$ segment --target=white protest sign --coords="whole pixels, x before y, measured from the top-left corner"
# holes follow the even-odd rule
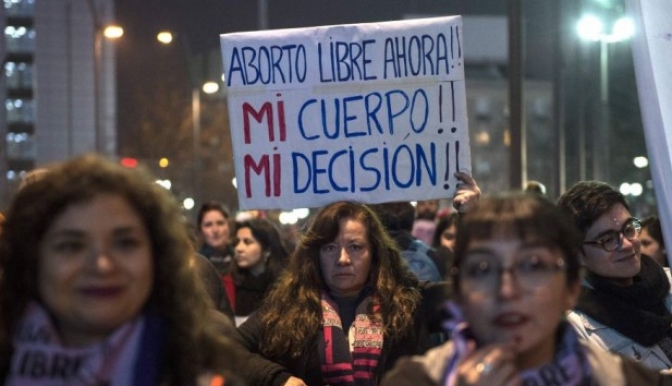
[[[452,197],[457,183],[453,175],[458,170],[471,172],[463,62],[462,21],[459,16],[390,22],[262,31],[220,35],[240,206],[244,209],[285,209],[323,206],[338,199],[370,203]]]
[[[672,68],[670,64],[672,57],[672,8],[669,0],[628,0],[628,14],[635,20],[636,29],[633,44],[633,54],[639,98],[645,132],[645,137],[651,168],[664,238],[668,247],[672,241],[672,185],[669,180],[672,173]]]

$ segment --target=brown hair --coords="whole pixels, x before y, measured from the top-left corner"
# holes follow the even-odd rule
[[[11,358],[11,340],[19,319],[30,301],[39,299],[37,277],[40,242],[53,221],[71,205],[89,200],[100,194],[112,194],[122,196],[137,213],[142,220],[151,240],[153,256],[154,284],[145,308],[163,318],[166,324],[166,341],[162,355],[161,381],[171,385],[192,384],[199,372],[205,369],[221,372],[227,371],[229,357],[225,344],[206,324],[205,317],[210,305],[208,297],[189,264],[194,252],[178,205],[169,193],[155,184],[149,176],[137,170],[128,169],[95,155],[87,155],[65,162],[52,168],[39,179],[25,186],[15,197],[8,211],[5,231],[0,237],[0,265],[2,272],[0,283],[0,348],[1,368],[6,369]]]
[[[319,262],[319,252],[321,247],[333,241],[340,232],[340,220],[351,219],[361,222],[366,229],[372,257],[369,281],[372,287],[372,294],[379,304],[386,335],[393,339],[401,339],[412,335],[414,326],[414,313],[418,307],[421,297],[419,291],[409,284],[418,281],[404,263],[394,242],[388,235],[376,215],[368,206],[350,202],[336,202],[325,207],[313,218],[291,257],[289,265],[266,299],[262,319],[266,329],[261,350],[268,356],[288,354],[295,357],[300,355],[307,339],[317,334],[321,324],[321,292],[326,289]]]
[[[453,267],[451,269],[454,293],[459,293],[460,279],[457,274],[472,240],[484,240],[492,237],[497,232],[504,232],[508,235],[526,240],[537,240],[551,247],[558,247],[566,264],[567,282],[571,284],[578,282],[580,269],[577,250],[579,236],[569,217],[542,195],[519,193],[508,193],[506,194],[485,196],[473,209],[462,216],[459,221],[455,246]]]

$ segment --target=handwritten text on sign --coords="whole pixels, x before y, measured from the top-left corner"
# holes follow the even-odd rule
[[[470,169],[461,37],[462,25],[459,16],[407,21],[257,32],[222,35],[221,40],[240,204],[242,208],[266,209],[320,206],[339,199],[373,203],[377,202],[451,197],[455,187],[454,171]]]

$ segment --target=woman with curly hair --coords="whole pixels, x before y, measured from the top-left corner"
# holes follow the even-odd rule
[[[430,289],[422,286],[404,263],[394,242],[388,235],[374,212],[366,205],[348,202],[337,202],[324,207],[313,219],[290,259],[289,265],[269,294],[261,308],[239,327],[239,342],[246,350],[246,358],[242,358],[239,373],[249,386],[266,385],[375,385],[400,356],[423,352],[429,347],[428,322],[432,308],[422,297]]]
[[[27,185],[17,194],[6,214],[6,226],[0,238],[0,377],[5,385],[70,384],[93,385],[203,385],[222,384],[222,376],[231,365],[228,346],[218,335],[205,317],[211,304],[190,263],[194,253],[180,210],[168,193],[143,174],[93,155],[78,158],[57,165],[37,181]]]

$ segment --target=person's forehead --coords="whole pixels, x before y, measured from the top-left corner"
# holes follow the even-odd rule
[[[588,228],[586,232],[587,236],[595,235],[607,230],[620,230],[627,221],[632,218],[632,216],[628,209],[619,203],[613,206],[606,212],[597,218]]]

